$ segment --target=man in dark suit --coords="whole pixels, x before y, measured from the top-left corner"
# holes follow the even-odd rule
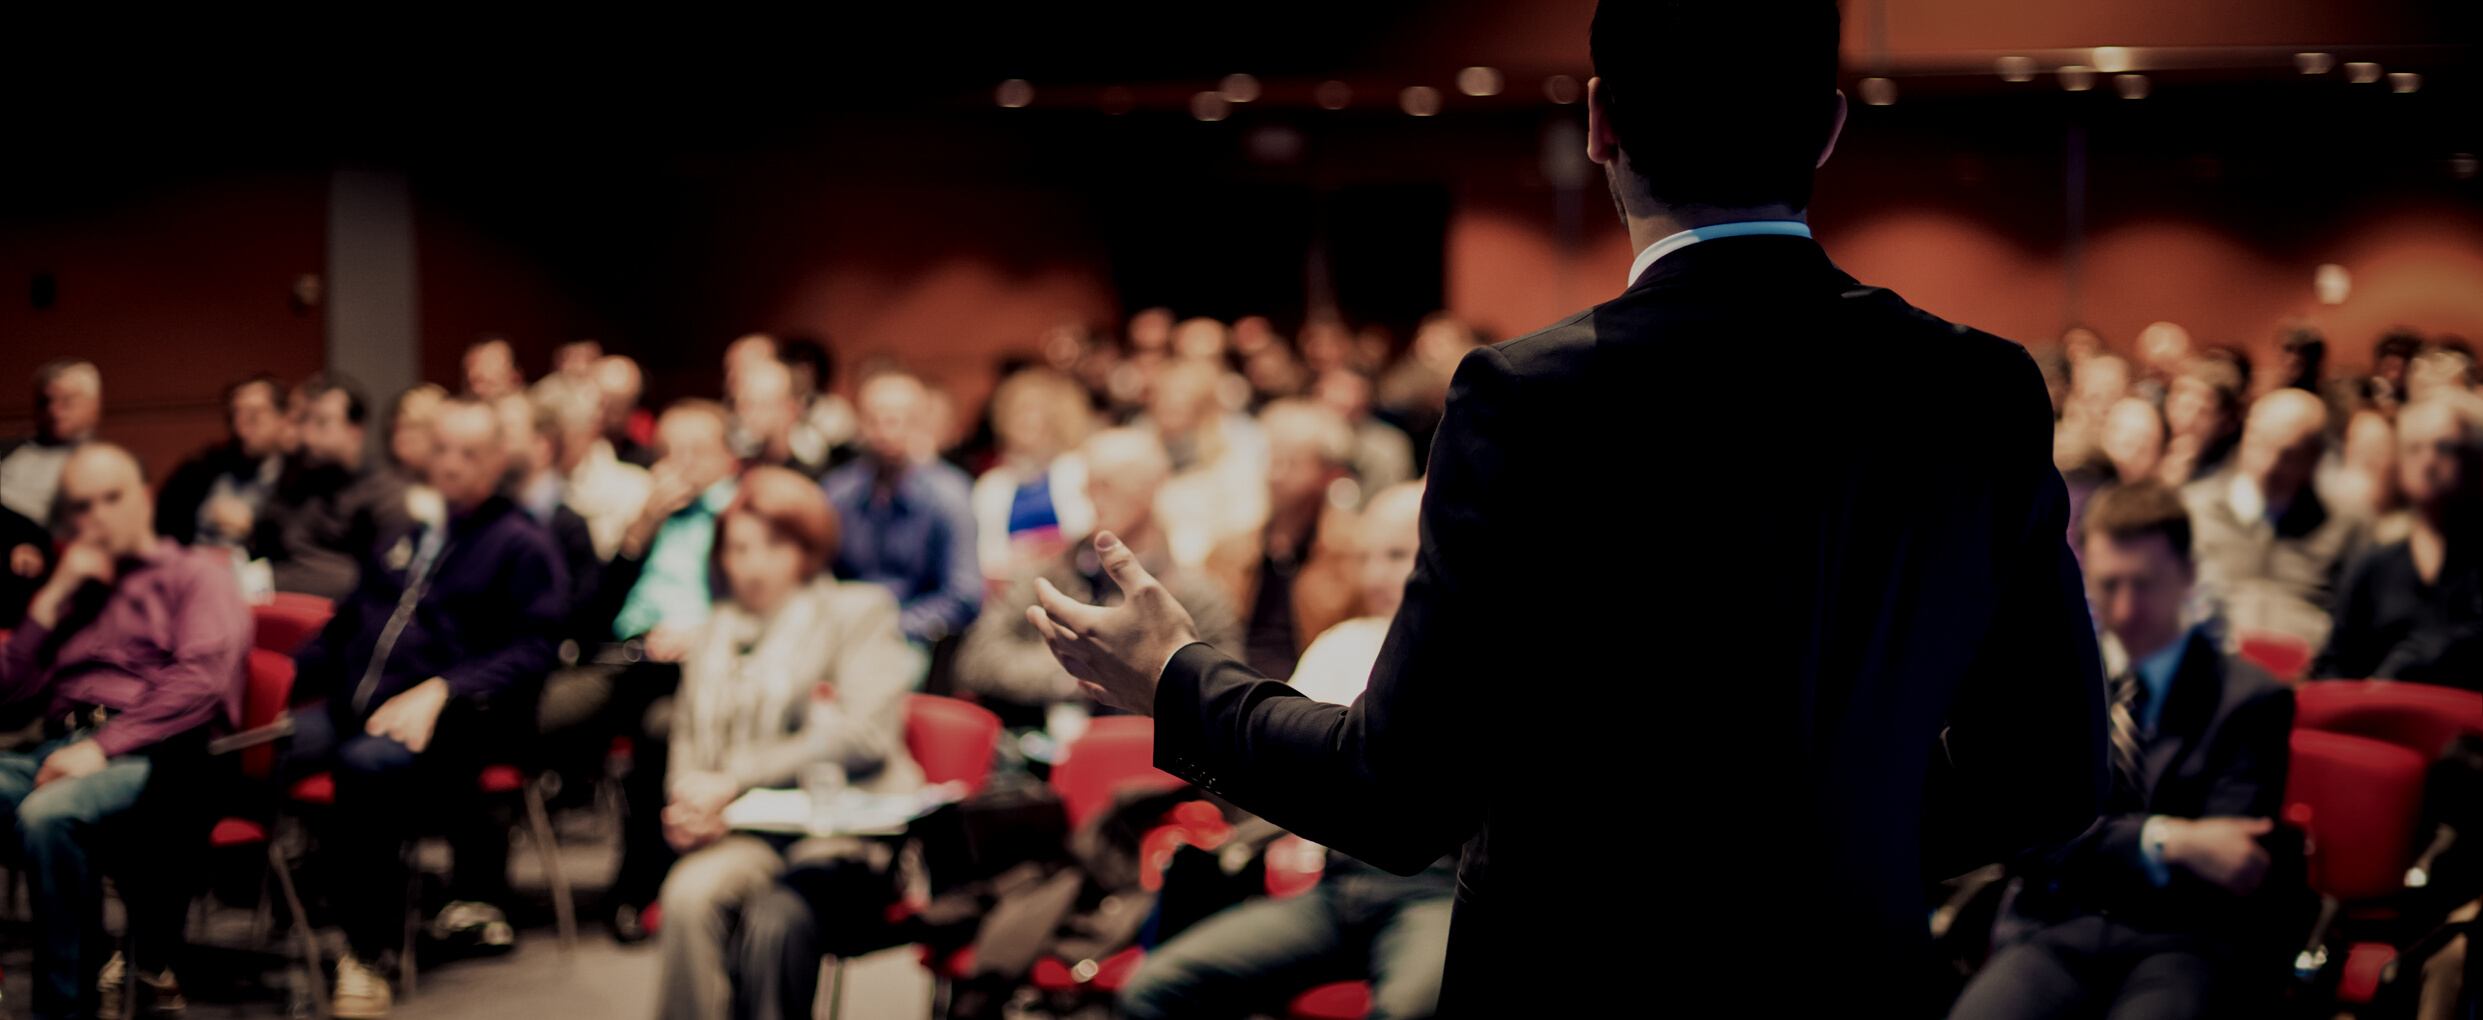
[[[1441,1013],[1469,1015],[1611,1015],[1677,997],[1735,996],[1774,1013],[1914,1007],[1927,930],[1921,883],[2080,833],[2107,791],[2101,669],[2066,535],[2066,493],[2050,461],[2052,419],[2040,372],[2020,346],[1939,320],[1836,270],[1799,217],[1845,111],[1835,87],[1837,11],[1812,3],[1604,3],[1596,15],[1588,151],[1605,168],[1639,257],[1621,297],[1462,360],[1430,459],[1420,557],[1365,693],[1351,708],[1317,703],[1192,640],[1185,613],[1109,534],[1096,545],[1128,600],[1111,610],[1080,605],[1046,588],[1029,611],[1066,667],[1114,705],[1156,716],[1156,763],[1296,833],[1403,875],[1464,846]],[[1722,419],[1748,424],[1740,443],[1664,445],[1671,476],[1712,485],[1645,498],[1647,476],[1610,469],[1611,446],[1692,434]],[[1716,387],[1708,380],[1745,378],[1754,359],[1769,365],[1765,388]]]
[[[2081,837],[2029,855],[2018,863],[1994,933],[1994,954],[1959,998],[1954,1017],[2044,1017],[2104,1008],[2109,1018],[2188,1017],[2233,1013],[2251,997],[2254,970],[2264,994],[2286,961],[2285,942],[2307,926],[2287,913],[2304,905],[2300,857],[2290,845],[2273,854],[2267,845],[2287,772],[2293,700],[2289,689],[2256,666],[2221,652],[2210,625],[2184,626],[2181,610],[2193,580],[2190,519],[2176,493],[2151,481],[2105,490],[2089,507],[2083,525],[2084,566],[2091,596],[2111,637],[2110,730],[2116,782],[2106,813]]]

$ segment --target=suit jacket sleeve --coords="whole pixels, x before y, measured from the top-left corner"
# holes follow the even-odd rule
[[[1477,593],[1502,589],[1509,536],[1493,533],[1492,521],[1508,519],[1498,494],[1512,490],[1504,473],[1511,430],[1522,421],[1515,376],[1499,351],[1480,347],[1460,365],[1435,445],[1423,507],[1421,553],[1365,693],[1350,707],[1317,703],[1202,643],[1183,648],[1170,661],[1156,693],[1156,764],[1303,836],[1399,874],[1415,874],[1464,842],[1481,826],[1488,780],[1481,757],[1456,741],[1469,711],[1488,711],[1495,693],[1485,688],[1499,654],[1486,639],[1493,629],[1472,617]]]
[[[453,695],[472,701],[484,701],[522,682],[549,672],[554,660],[554,639],[567,609],[568,593],[566,570],[548,541],[513,542],[496,583],[511,617],[492,624],[501,640],[496,646],[477,649],[475,654],[442,671],[441,675]]]
[[[2273,818],[2279,810],[2289,759],[2289,736],[2294,715],[2291,692],[2277,687],[2234,708],[2229,718],[2219,727],[2208,753],[2216,771],[2195,817]],[[2044,854],[2057,873],[2112,887],[2136,889],[2152,886],[2141,851],[2140,834],[2151,812],[2137,811],[2107,814],[2079,838]],[[2208,887],[2200,880],[2176,871],[2172,879],[2176,886]]]
[[[1952,702],[1946,730],[1934,748],[1925,792],[1922,861],[1926,872],[1945,877],[2007,859],[2030,847],[2074,838],[2093,824],[2110,790],[2105,701],[2100,657],[2084,598],[2082,574],[2067,544],[2068,506],[2066,488],[2044,454],[2029,447],[2037,491],[2030,523],[2001,557],[2007,573],[1990,626]],[[2048,449],[2049,423],[2024,422],[2029,442]]]

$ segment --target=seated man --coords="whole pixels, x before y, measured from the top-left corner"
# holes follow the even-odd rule
[[[323,372],[304,383],[299,392],[299,454],[252,524],[250,552],[269,561],[276,591],[303,593],[341,600],[355,592],[360,566],[381,536],[403,533],[411,523],[404,483],[394,474],[365,464],[366,401],[356,385],[340,376]]]
[[[1289,997],[1319,983],[1368,977],[1373,986],[1370,1018],[1382,1020],[1432,1015],[1443,975],[1457,859],[1446,856],[1413,877],[1400,877],[1330,850],[1322,880],[1309,892],[1286,899],[1253,899],[1200,922],[1153,949],[1121,995],[1122,1010],[1132,1020],[1166,1017],[1239,1016],[1280,1009]],[[1390,486],[1371,499],[1361,525],[1363,598],[1373,614],[1338,624],[1316,640],[1302,658],[1292,683],[1308,697],[1345,704],[1361,696],[1419,551],[1420,482]]]
[[[255,516],[280,477],[292,427],[283,413],[283,391],[275,379],[262,373],[229,385],[225,392],[227,440],[200,452],[175,470],[159,494],[156,519],[157,532],[182,543],[236,546],[247,542]]]
[[[2344,567],[2367,545],[2368,527],[2362,515],[2327,505],[2310,482],[2325,450],[2327,410],[2318,397],[2302,390],[2278,389],[2253,404],[2230,467],[2182,487],[2182,499],[2196,528],[2198,586],[2221,606],[2225,619],[2235,627],[2286,632],[2318,648],[2327,642],[2332,608]]]
[[[2288,939],[2305,930],[2288,912],[2299,905],[2300,856],[2266,846],[2286,778],[2293,707],[2290,690],[2250,663],[2223,654],[2208,625],[2184,626],[2181,609],[2193,581],[2189,516],[2171,491],[2154,482],[2136,482],[2098,493],[2083,519],[2084,570],[2106,642],[2114,789],[2103,816],[2080,838],[2028,854],[2018,862],[1994,929],[1992,955],[1961,993],[1951,1017],[2049,1017],[2086,1011],[2112,1017],[2221,1015],[2249,1009],[2254,977],[2277,981]]]
[[[771,355],[746,360],[733,375],[730,400],[744,440],[748,445],[745,458],[751,463],[787,468],[815,481],[828,470],[826,450],[822,449],[806,457],[795,440],[802,408],[796,399],[792,370]]]
[[[866,380],[858,391],[863,457],[826,474],[821,486],[845,529],[834,569],[839,578],[875,582],[889,588],[900,603],[901,627],[910,642],[926,647],[971,625],[980,607],[983,583],[978,560],[976,523],[971,506],[971,481],[960,470],[936,459],[916,458],[926,432],[931,398],[920,379],[891,371]]]
[[[404,841],[431,825],[448,828],[456,869],[441,921],[447,928],[479,930],[486,945],[507,945],[511,933],[491,901],[505,897],[507,836],[480,801],[477,779],[483,766],[507,759],[531,734],[533,701],[553,660],[553,637],[566,611],[566,580],[561,558],[540,525],[498,492],[508,458],[500,418],[491,406],[470,398],[450,398],[438,410],[428,477],[446,505],[446,520],[421,523],[384,536],[355,591],[322,634],[297,653],[295,739],[288,758],[288,771],[333,770],[337,804],[320,841],[339,880],[333,893],[350,948],[338,965],[333,1014],[344,1019],[386,1016],[392,996],[369,964],[398,939],[406,884],[401,854]]]
[[[239,721],[251,621],[226,555],[188,549],[154,534],[146,489],[136,460],[116,445],[89,442],[72,456],[61,473],[59,507],[75,537],[0,656],[0,702],[45,696],[47,742],[32,753],[0,753],[0,805],[13,815],[37,922],[32,1010],[39,1016],[80,1015],[82,975],[96,975],[95,961],[81,958],[82,943],[102,936],[103,901],[95,859],[100,851],[144,845],[204,847],[207,822],[203,813],[138,813],[145,832],[126,830],[144,790],[152,804],[180,805],[203,799],[194,781],[206,774],[205,742],[211,731],[228,730]],[[137,968],[158,1007],[178,1008],[178,990],[167,965],[178,946],[189,894],[182,854],[151,855],[116,873],[136,938]]]
[[[1221,589],[1196,572],[1174,568],[1153,511],[1157,495],[1170,473],[1170,460],[1152,434],[1121,427],[1096,433],[1080,448],[1087,465],[1086,493],[1099,529],[1111,531],[1139,555],[1192,613],[1202,639],[1230,653],[1240,650],[1240,625]],[[1083,699],[1077,684],[1051,654],[1033,623],[1022,613],[995,611],[978,618],[959,649],[955,678],[960,689],[974,693],[1012,726],[1041,726],[1048,706]],[[1117,603],[1121,600],[1088,541],[1079,540],[1032,575],[1014,579],[1000,606],[1031,605],[1038,575],[1059,589],[1089,603]]]
[[[651,709],[673,694],[681,681],[681,664],[723,587],[713,553],[722,512],[733,502],[742,465],[729,449],[727,412],[713,401],[683,400],[666,408],[653,433],[660,456],[650,473],[650,493],[623,534],[600,582],[595,605],[576,619],[628,650],[560,671],[546,688],[540,722],[554,760],[570,767],[600,767],[615,734],[629,736],[635,762],[624,784],[627,801],[622,863],[607,896],[615,936],[628,943],[645,938],[639,912],[654,899],[673,857],[661,828],[667,752],[661,732],[650,728]]]

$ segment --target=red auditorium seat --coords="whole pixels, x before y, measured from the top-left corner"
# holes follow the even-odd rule
[[[905,734],[907,749],[930,783],[962,782],[971,790],[979,790],[988,778],[1002,728],[1001,719],[989,710],[962,700],[932,695],[915,694],[907,696]]]
[[[2460,734],[2483,734],[2483,692],[2387,680],[2331,680],[2305,684],[2296,689],[2296,728],[2368,737],[2402,746],[2430,760],[2438,757]]]
[[[286,596],[279,594],[283,600],[251,607],[255,626],[254,647],[289,656],[322,630],[334,613],[328,600],[305,596]]]
[[[2324,947],[2331,926],[2342,926],[2350,940],[2358,920],[2384,920],[2393,915],[2382,902],[2403,889],[2407,869],[2418,851],[2416,832],[2430,757],[2393,743],[2367,737],[2298,728],[2291,735],[2291,758],[2284,799],[2283,820],[2304,832],[2309,884],[2323,899],[2321,919],[2297,964],[2297,972],[2316,972],[2327,962]],[[2383,942],[2352,940],[2347,970],[2337,996],[2347,1003],[2366,1002],[2377,982],[2361,980],[2377,973],[2376,959],[2395,950]]]
[[[288,866],[266,823],[252,819],[228,816],[219,820],[210,831],[209,846],[223,850],[258,845],[266,847],[267,865],[285,901],[301,952],[311,974],[321,974],[320,953]],[[285,713],[295,677],[295,664],[288,654],[256,647],[248,655],[241,725],[247,730],[277,721]],[[264,782],[274,776],[277,746],[265,744],[239,751],[239,770],[246,782]],[[326,988],[321,981],[312,981],[316,1015],[327,1015]]]
[[[1367,981],[1345,981],[1320,985],[1303,992],[1292,1000],[1287,1009],[1288,1020],[1362,1020],[1369,1012],[1372,1003],[1371,988]]]
[[[2279,679],[2291,683],[2303,680],[2316,650],[2304,639],[2286,633],[2264,630],[2244,629],[2237,632],[2238,650],[2241,657],[2258,665]]]
[[[1092,720],[1086,733],[1068,745],[1066,757],[1055,766],[1049,780],[1062,797],[1068,823],[1073,830],[1084,823],[1087,818],[1110,805],[1115,794],[1123,788],[1172,789],[1186,785],[1185,781],[1152,767],[1153,720],[1135,716],[1111,716]]]

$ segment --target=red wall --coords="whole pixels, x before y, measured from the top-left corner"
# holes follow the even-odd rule
[[[198,181],[105,200],[43,220],[13,222],[0,231],[0,267],[8,289],[0,292],[0,435],[30,432],[32,404],[26,381],[37,366],[54,357],[75,353],[96,362],[104,378],[104,437],[131,447],[158,480],[188,452],[221,436],[220,390],[227,382],[260,370],[295,379],[318,369],[324,357],[321,311],[293,307],[290,290],[296,275],[323,271],[326,192],[324,174],[270,174]],[[50,309],[33,309],[25,288],[38,272],[57,278],[58,302]]]

